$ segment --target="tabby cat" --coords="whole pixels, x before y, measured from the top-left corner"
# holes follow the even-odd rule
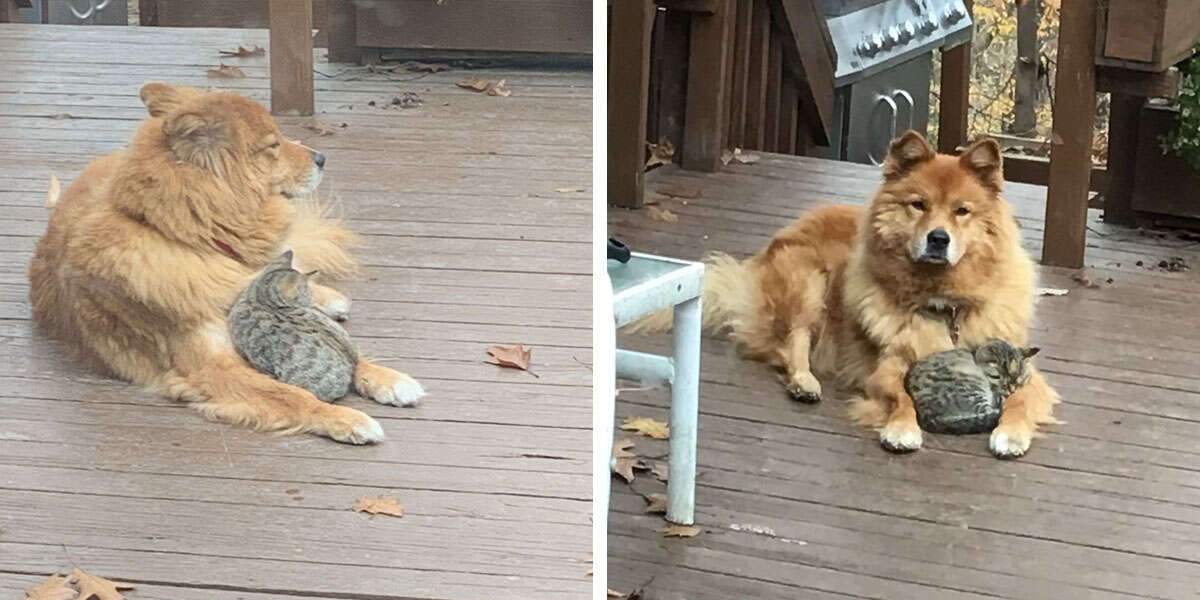
[[[268,264],[236,300],[230,310],[228,318],[233,343],[238,353],[257,369],[274,377],[280,381],[306,389],[322,400],[328,402],[341,398],[353,390],[355,371],[359,356],[357,349],[342,326],[313,305],[309,281],[316,272],[304,274],[292,268],[292,254],[290,250]]]
[[[1039,348],[1018,348],[1001,339],[991,339],[972,349],[956,349],[933,354],[915,363],[906,375],[905,386],[913,401],[917,414],[918,423],[923,430],[935,433],[963,434],[990,431],[999,421],[1003,401],[1014,391],[1026,383],[1031,375],[1030,359],[1039,352]]]

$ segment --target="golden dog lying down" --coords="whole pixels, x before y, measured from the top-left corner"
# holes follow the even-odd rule
[[[811,401],[819,399],[822,388],[812,372],[828,374],[866,394],[851,408],[856,420],[879,429],[882,445],[896,451],[916,450],[923,438],[903,379],[912,363],[925,356],[951,348],[973,346],[995,336],[1025,347],[1033,313],[1035,278],[1032,261],[1020,244],[1020,236],[1009,206],[1000,196],[1003,179],[1000,148],[992,139],[978,142],[958,156],[937,155],[923,137],[911,131],[892,143],[883,167],[884,181],[868,208],[833,206],[814,210],[779,232],[765,249],[743,262],[723,254],[709,257],[703,300],[704,323],[710,329],[727,328],[746,357],[770,363],[783,371],[785,385],[795,398]],[[1053,422],[1052,407],[1059,399],[1036,370],[1028,383],[1005,401],[1001,422],[991,434],[990,450],[1000,458],[1025,454],[1038,424]],[[665,311],[633,325],[631,331],[669,328],[671,314]]]
[[[291,200],[312,193],[322,177],[324,156],[282,136],[270,114],[258,103],[230,93],[213,93],[149,82],[139,93],[150,114],[135,133],[127,149],[92,161],[53,207],[47,231],[39,241],[29,269],[34,321],[113,374],[190,404],[211,418],[264,430],[318,433],[346,443],[373,443],[385,438],[381,426],[366,414],[347,407],[324,403],[303,389],[279,382],[249,367],[232,348],[226,324],[227,308],[260,267],[286,249],[294,250],[297,267],[332,277],[347,275],[357,266],[346,249],[354,237],[334,222],[323,219],[316,207]],[[412,377],[363,360],[356,369],[356,388],[379,403],[410,405],[424,392]],[[314,286],[314,299],[329,315],[344,319],[350,301],[329,287]]]

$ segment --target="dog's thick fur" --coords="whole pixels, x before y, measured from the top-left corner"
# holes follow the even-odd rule
[[[779,232],[765,249],[743,262],[722,254],[708,257],[703,305],[704,323],[710,329],[726,328],[746,356],[781,368],[788,391],[801,400],[816,401],[822,390],[812,371],[834,376],[843,384],[866,393],[850,410],[859,422],[879,429],[882,445],[893,450],[919,449],[923,437],[903,382],[909,366],[921,357],[954,347],[948,319],[938,317],[949,307],[958,308],[958,347],[967,347],[995,337],[1026,346],[1034,301],[1035,274],[1031,259],[1021,246],[1018,228],[1007,203],[1001,198],[1002,168],[999,146],[992,140],[979,141],[958,156],[937,155],[922,136],[910,131],[892,144],[883,167],[884,181],[866,211],[854,206],[832,206],[815,210]],[[1036,370],[1028,383],[1006,401],[1000,423],[991,435],[990,448],[999,457],[1024,455],[1039,424],[1053,422],[1052,407],[1058,397]],[[929,232],[941,228],[950,234],[950,264],[931,264],[918,260]],[[633,331],[660,330],[670,326],[670,313],[660,313],[633,325]]]
[[[281,383],[252,369],[237,355],[229,340],[225,311],[258,269],[284,250],[293,249],[297,265],[333,278],[350,274],[357,266],[347,249],[355,237],[309,203],[295,200],[313,192],[323,173],[315,151],[284,138],[268,112],[260,104],[234,94],[201,92],[191,88],[149,82],[139,93],[151,116],[138,129],[126,149],[93,161],[52,206],[50,221],[30,265],[31,297],[35,322],[111,374],[187,402],[211,418],[265,430],[318,433],[343,442],[366,443],[384,439],[380,425],[360,411],[321,402],[305,390]],[[406,375],[363,361],[356,376],[372,398],[386,404],[406,404],[422,393],[418,384]],[[344,317],[350,301],[329,287],[314,286],[314,300],[333,316]]]

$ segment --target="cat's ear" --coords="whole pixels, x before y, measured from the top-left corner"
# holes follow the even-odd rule
[[[302,274],[306,282],[311,282],[319,273],[319,271],[315,270],[310,272]]]
[[[303,274],[294,271],[285,274],[278,282],[279,293],[287,300],[297,300],[300,295],[300,287],[309,285],[307,280]]]
[[[1031,358],[1036,355],[1040,352],[1040,347],[1029,347],[1021,349],[1022,356],[1026,359]]]
[[[280,269],[288,269],[292,268],[293,258],[293,251],[289,249],[273,260],[267,265],[269,270]]]

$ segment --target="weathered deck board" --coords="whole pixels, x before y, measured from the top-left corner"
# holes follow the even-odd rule
[[[697,523],[706,531],[692,540],[662,539],[662,518],[644,514],[644,494],[664,491],[664,485],[645,473],[631,485],[615,482],[610,521],[610,587],[626,592],[646,585],[647,600],[749,598],[1194,598],[1200,582],[1200,344],[1194,330],[1200,321],[1200,242],[1173,234],[1163,237],[1105,225],[1094,212],[1089,220],[1087,272],[1103,285],[1092,290],[1079,284],[1068,269],[1039,268],[1043,286],[1069,288],[1068,296],[1040,298],[1032,338],[1043,350],[1037,361],[1064,398],[1057,415],[1067,423],[1047,429],[1025,458],[1003,463],[988,455],[985,436],[927,436],[924,450],[905,457],[881,451],[874,433],[853,426],[844,415],[847,390],[827,390],[825,402],[811,407],[791,402],[766,366],[741,360],[730,342],[706,336],[702,353]],[[651,220],[644,212],[609,208],[610,232],[637,250],[697,259],[710,250],[748,257],[805,209],[832,202],[864,203],[879,184],[875,168],[808,158],[765,155],[757,165],[732,164],[712,176],[666,168],[648,176],[647,191],[680,182],[700,187],[703,196],[693,200],[662,199],[662,206],[680,216],[676,224]],[[1036,254],[1041,242],[1044,188],[1009,183],[1006,192],[1021,225],[1026,246]],[[667,393],[660,389],[623,391],[617,415],[666,418]],[[668,336],[620,336],[620,346],[663,353],[669,345]],[[1174,274],[1147,267],[1173,255],[1185,258],[1195,270]],[[667,444],[637,436],[636,452],[660,461]],[[774,536],[734,530],[730,525],[768,527]]]
[[[419,378],[431,394],[418,410],[394,409],[352,397],[345,402],[378,418],[390,439],[374,447],[348,447],[309,436],[277,437],[210,423],[184,407],[86,371],[67,358],[63,348],[35,331],[29,319],[26,266],[46,222],[45,191],[52,173],[68,185],[92,157],[122,148],[145,113],[136,95],[142,82],[156,80],[234,90],[267,104],[269,93],[266,58],[222,59],[247,71],[247,79],[208,79],[204,71],[219,64],[218,49],[267,44],[266,31],[0,25],[0,339],[0,582],[0,595],[13,597],[48,574],[75,566],[138,586],[128,597],[178,600],[296,598],[583,598],[590,590],[590,377],[591,75],[573,71],[452,71],[422,76],[384,76],[317,61],[316,118],[346,127],[324,138],[302,127],[305,118],[280,118],[285,133],[321,150],[329,158],[321,195],[338,202],[341,217],[364,237],[364,277],[342,286],[355,303],[348,329],[366,352]],[[482,363],[488,344],[519,342],[533,346],[534,375]],[[357,497],[394,493],[407,510],[403,519],[371,518],[348,510]],[[453,84],[472,75],[508,81],[511,98],[488,97]],[[402,110],[381,107],[406,90],[422,95],[422,107]]]

